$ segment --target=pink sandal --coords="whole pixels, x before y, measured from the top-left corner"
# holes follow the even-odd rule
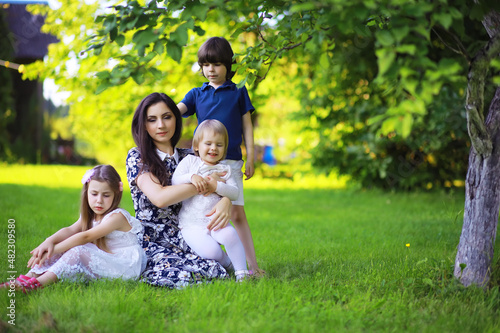
[[[21,275],[12,283],[14,283],[16,287],[15,288],[16,290],[20,290],[24,293],[39,289],[42,289],[43,287],[39,281],[35,278],[31,278],[27,276],[23,275]],[[0,288],[10,288],[10,284],[13,282],[10,281],[0,284]]]
[[[26,276],[22,275],[20,275],[20,277],[15,280],[20,283],[23,293],[25,293],[39,289],[43,288],[42,284],[35,278],[30,278]],[[25,279],[27,278],[28,280]]]

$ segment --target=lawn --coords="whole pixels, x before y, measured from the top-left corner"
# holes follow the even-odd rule
[[[135,282],[113,281],[98,281],[90,283],[60,283],[27,295],[18,293],[12,298],[5,292],[0,292],[0,331],[25,332],[362,332],[500,332],[500,295],[498,282],[486,291],[476,288],[464,288],[452,278],[454,259],[461,229],[464,197],[463,191],[424,193],[387,193],[374,190],[367,191],[342,186],[342,182],[326,179],[265,180],[256,178],[248,181],[245,192],[246,210],[251,225],[259,264],[268,272],[266,277],[237,284],[232,281],[221,281],[179,290],[169,290]],[[0,165],[0,258],[0,279],[8,279],[7,243],[9,218],[15,226],[15,269],[18,274],[24,273],[30,251],[53,232],[77,219],[80,193],[80,179],[87,167],[45,166],[18,166]],[[121,206],[133,213],[132,202],[127,187]],[[15,327],[8,323],[9,303],[15,303]],[[494,281],[500,281],[498,269],[494,274]],[[498,240],[496,250],[497,258],[500,248]]]

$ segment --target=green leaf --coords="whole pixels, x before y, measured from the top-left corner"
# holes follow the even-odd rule
[[[379,70],[378,76],[381,77],[387,72],[393,63],[396,57],[396,53],[394,51],[387,48],[383,48],[376,51],[377,59]]]
[[[152,28],[148,28],[150,29],[141,30],[135,33],[132,39],[132,40],[136,45],[141,46],[146,46],[158,40],[159,36],[154,32]]]
[[[396,28],[391,29],[391,31],[393,35],[398,43],[402,41],[409,33],[410,31],[410,27],[408,26],[399,26]]]
[[[156,58],[157,53],[155,52],[150,52],[148,55],[141,59],[142,61],[140,62],[145,63],[147,63],[151,61],[155,56]]]
[[[137,71],[131,74],[131,76],[135,82],[139,85],[141,85],[145,80],[144,72],[140,70]]]
[[[433,17],[434,21],[440,24],[446,29],[447,29],[451,26],[453,19],[452,15],[448,13],[435,13],[431,16]]]
[[[307,2],[301,4],[293,5],[290,10],[291,13],[301,12],[313,10],[317,7],[316,6],[314,2]]]
[[[244,79],[241,80],[237,85],[238,88],[243,88],[241,87],[245,86],[246,82],[247,82],[248,78],[249,75],[247,74]]]
[[[162,39],[159,39],[155,42],[153,50],[158,54],[160,55],[163,54],[165,48],[164,43],[166,42]]]
[[[381,129],[381,133],[384,135],[386,135],[391,132],[395,131],[399,124],[399,116],[391,116],[393,117],[389,117],[384,121],[382,123]]]
[[[125,36],[124,35],[120,35],[116,37],[115,41],[120,47],[124,45],[125,40]]]
[[[163,72],[159,70],[156,68],[153,67],[149,69],[149,71],[153,76],[156,80],[160,80],[164,78]]]
[[[97,88],[95,92],[96,96],[97,95],[104,91],[108,88],[112,86],[112,84],[108,81],[104,81],[100,83],[100,84]]]
[[[329,62],[329,58],[327,53],[325,52],[321,54],[319,64],[320,62],[320,66],[326,69],[327,68],[328,68],[330,64]]]
[[[412,55],[415,55],[417,49],[415,44],[406,44],[404,45],[400,45],[396,47],[396,52],[400,53],[404,53]]]
[[[171,33],[170,36],[170,40],[176,42],[179,46],[183,46],[187,44],[188,38],[188,30],[187,32],[188,27],[187,27],[186,23],[184,23],[177,28],[176,31]]]
[[[386,118],[388,117],[384,114],[385,115],[377,115],[372,117],[367,120],[367,125],[370,126],[380,122]]]
[[[111,30],[116,28],[116,16],[112,15],[108,15],[110,16],[107,16],[103,23],[105,33],[109,33]]]
[[[110,74],[109,70],[105,70],[103,71],[98,72],[94,75],[99,79],[101,80],[108,79],[110,76]]]
[[[383,46],[389,46],[393,45],[395,41],[394,38],[391,33],[387,30],[378,30],[375,35],[378,42]]]
[[[194,26],[193,28],[193,32],[194,32],[199,36],[204,36],[206,32],[205,31],[205,30],[198,26]],[[232,36],[236,35],[233,32]]]
[[[411,114],[406,114],[403,119],[401,126],[401,134],[403,138],[407,138],[410,134],[412,129],[413,122],[413,118]]]
[[[182,56],[182,48],[178,45],[169,41],[167,44],[167,53],[171,58],[177,62],[178,62],[181,60]]]

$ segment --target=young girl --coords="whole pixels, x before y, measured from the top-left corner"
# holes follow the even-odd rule
[[[138,279],[146,263],[145,253],[139,245],[143,230],[142,225],[124,209],[118,208],[122,196],[123,186],[119,175],[111,165],[99,165],[86,172],[82,180],[83,187],[81,199],[80,218],[73,225],[63,228],[51,236],[30,252],[32,256],[26,265],[32,269],[25,275],[20,275],[16,280],[2,284],[2,288],[12,288],[9,284],[14,283],[16,288],[25,292],[41,288],[62,279],[66,280],[109,278]]]
[[[193,139],[193,148],[197,156],[189,155],[180,162],[172,177],[172,185],[189,183],[193,184],[199,192],[203,192],[207,187],[206,177],[215,172],[220,173],[227,173],[221,178],[226,182],[218,181],[216,192],[209,195],[199,194],[183,201],[182,207],[179,213],[179,226],[182,235],[187,244],[200,256],[206,259],[215,259],[227,269],[232,270],[234,265],[236,280],[241,281],[247,274],[245,252],[244,248],[235,229],[230,225],[218,230],[208,230],[210,219],[207,215],[215,204],[224,196],[232,200],[236,199],[239,193],[236,182],[231,176],[231,170],[230,166],[220,163],[225,157],[228,143],[228,135],[225,126],[217,120],[205,120],[198,126]],[[222,250],[219,244],[224,244],[227,254]]]
[[[247,261],[252,274],[259,276],[266,272],[258,268],[252,236],[244,208],[243,185],[243,174],[241,170],[243,164],[241,148],[242,138],[243,136],[247,153],[245,171],[246,181],[254,175],[254,147],[253,128],[250,114],[255,110],[251,102],[245,87],[239,88],[231,81],[234,73],[231,69],[233,62],[233,51],[228,41],[221,37],[214,37],[207,40],[198,51],[198,63],[202,69],[202,73],[210,82],[205,82],[201,88],[192,88],[178,105],[179,110],[185,117],[196,114],[199,124],[207,119],[216,119],[223,123],[228,131],[229,139],[227,153],[227,164],[231,166],[233,174],[238,183],[239,193],[238,197],[233,203],[232,220],[245,249]]]

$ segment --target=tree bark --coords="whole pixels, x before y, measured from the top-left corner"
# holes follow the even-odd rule
[[[495,95],[491,102],[486,119],[483,123],[484,88],[486,77],[491,60],[499,57],[500,49],[500,14],[492,9],[483,19],[483,24],[491,40],[473,59],[469,70],[466,108],[469,133],[472,145],[469,158],[469,165],[466,180],[466,194],[464,212],[464,221],[455,263],[454,275],[466,286],[473,284],[483,287],[487,286],[490,278],[500,206],[500,87],[496,89]]]
[[[466,179],[466,192],[463,227],[455,263],[454,275],[466,286],[473,284],[486,287],[490,278],[500,205],[500,88],[498,88],[490,106],[488,116],[485,123],[492,145],[491,154],[486,156],[478,153],[473,145],[469,158],[469,167]],[[462,271],[461,263],[466,265]]]

